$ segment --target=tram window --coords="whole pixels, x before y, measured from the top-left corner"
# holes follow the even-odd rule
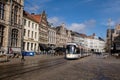
[[[66,49],[67,49],[67,53],[70,54],[76,54],[76,46],[72,45],[68,45]]]
[[[80,49],[78,48],[76,48],[76,53],[79,54],[80,53]]]

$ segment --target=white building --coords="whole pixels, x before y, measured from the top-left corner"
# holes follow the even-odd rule
[[[86,38],[85,39],[85,44],[86,48],[87,48],[92,51],[97,52],[105,52],[104,48],[105,50],[105,41],[99,37],[94,36],[90,36]]]
[[[32,15],[24,11],[24,16],[23,14],[24,18],[23,16],[24,20],[24,24],[23,22],[24,26],[24,35],[23,46],[23,50],[28,51],[33,51],[38,52],[38,47],[39,33],[39,21],[38,23],[36,19],[32,17]]]
[[[48,30],[48,44],[51,48],[52,47],[56,45],[56,31],[53,27],[49,27]]]
[[[84,39],[82,35],[81,37],[81,34],[76,32],[72,32],[72,42],[76,43],[82,46],[84,45]]]

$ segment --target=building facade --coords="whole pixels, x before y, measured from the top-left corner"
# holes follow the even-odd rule
[[[11,49],[13,53],[21,53],[22,37],[22,33],[23,29],[22,24],[23,12],[23,8],[24,0],[1,0],[0,3],[0,54],[3,54],[10,53],[10,51]]]
[[[27,12],[24,11],[23,17],[24,23],[23,22],[24,28],[24,33],[23,37],[24,35],[23,46],[23,50],[26,51],[31,51],[38,52],[39,38],[39,23],[36,19],[32,17],[32,15]]]
[[[48,45],[48,29],[49,25],[47,20],[47,16],[44,10],[41,14],[32,14],[32,15],[39,23],[39,51],[42,51],[46,49]]]
[[[112,48],[113,53],[119,53],[120,51],[120,24],[116,25],[113,35],[112,42],[113,45]]]
[[[63,23],[61,26],[56,27],[56,46],[59,47],[63,47],[67,42],[67,35],[66,31],[65,26]]]
[[[96,52],[105,52],[105,41],[101,38],[94,35],[90,35],[92,36],[88,36],[85,40],[85,43],[86,47],[89,51]]]
[[[113,37],[114,29],[107,29],[106,42],[106,51],[110,53],[111,53],[111,50],[113,46],[113,42],[112,44],[113,40],[112,41]]]
[[[49,27],[48,30],[48,46],[51,47],[55,47],[56,45],[56,32],[55,28],[51,27]]]

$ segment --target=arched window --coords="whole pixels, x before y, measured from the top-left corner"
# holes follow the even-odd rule
[[[11,46],[13,47],[17,47],[18,37],[18,30],[16,29],[12,29],[11,40]]]
[[[4,28],[4,26],[0,25],[0,49],[2,47],[3,41]]]

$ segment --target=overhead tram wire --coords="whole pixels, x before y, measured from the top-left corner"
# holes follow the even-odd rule
[[[26,2],[28,6],[34,6],[34,4],[31,4],[30,0],[25,0],[24,2]],[[37,12],[38,9],[35,7],[34,8]],[[25,7],[25,3],[24,4]],[[31,10],[30,12],[32,12]],[[30,10],[30,9],[29,8],[29,10]]]

